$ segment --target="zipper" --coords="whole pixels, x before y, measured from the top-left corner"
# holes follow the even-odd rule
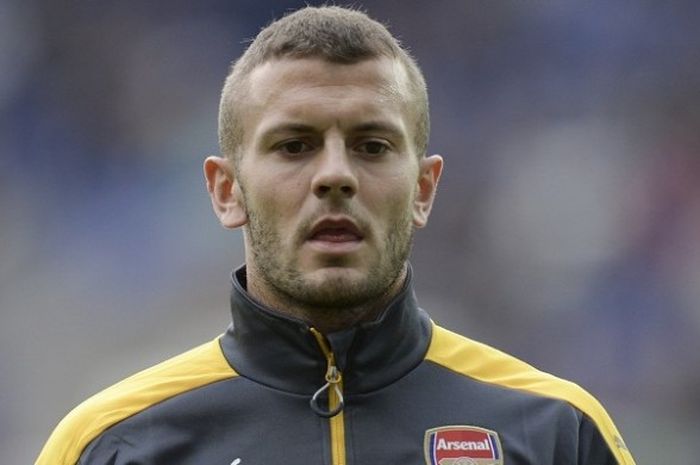
[[[334,355],[326,339],[319,331],[314,328],[309,328],[315,338],[327,362],[327,370],[325,376],[326,383],[318,390],[314,394],[310,402],[311,409],[318,415],[329,419],[330,425],[330,442],[332,461],[332,465],[345,465],[346,461],[345,438],[344,420],[343,413],[344,403],[342,381],[342,374],[337,368]],[[328,405],[326,410],[319,405],[319,396],[328,390]]]

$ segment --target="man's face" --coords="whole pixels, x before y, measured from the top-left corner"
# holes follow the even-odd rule
[[[246,258],[250,283],[284,303],[320,308],[339,308],[361,305],[386,293],[402,275],[410,249],[413,227],[425,224],[425,187],[421,183],[427,159],[419,160],[412,143],[415,118],[407,108],[405,73],[402,66],[389,59],[369,60],[350,65],[333,64],[319,59],[283,59],[263,63],[249,77],[249,89],[243,114],[243,144],[234,175],[237,185],[236,194],[247,217],[246,234]]]

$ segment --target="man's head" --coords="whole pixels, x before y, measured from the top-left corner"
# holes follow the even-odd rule
[[[426,223],[443,163],[439,156],[424,157],[416,143],[422,136],[415,135],[428,123],[418,124],[416,116],[425,100],[415,99],[413,77],[402,59],[388,53],[362,54],[338,38],[338,31],[364,31],[372,21],[360,13],[333,8],[306,9],[285,18],[261,32],[263,39],[279,43],[282,50],[294,50],[284,40],[287,29],[295,41],[306,34],[299,25],[284,25],[286,21],[307,21],[313,15],[313,32],[326,40],[309,39],[321,50],[335,43],[339,51],[309,54],[287,53],[239,61],[244,83],[227,78],[228,92],[237,96],[230,101],[225,88],[222,104],[223,127],[239,135],[222,134],[222,140],[235,139],[225,157],[208,157],[204,169],[213,206],[222,224],[229,228],[244,227],[249,292],[260,301],[313,322],[322,329],[337,329],[369,316],[397,291],[403,281],[414,228]],[[226,105],[238,102],[238,108],[230,112]],[[381,33],[378,42],[388,41]],[[377,24],[377,34],[385,29]]]
[[[307,7],[288,15],[264,28],[232,67],[223,87],[219,111],[219,146],[222,154],[236,161],[245,135],[242,126],[246,108],[246,99],[250,84],[250,76],[253,70],[265,62],[285,58],[318,58],[336,64],[352,64],[371,59],[385,57],[394,60],[404,68],[407,78],[403,96],[415,117],[414,146],[419,157],[425,155],[429,133],[429,111],[426,84],[420,69],[410,55],[382,24],[357,11],[338,7]]]

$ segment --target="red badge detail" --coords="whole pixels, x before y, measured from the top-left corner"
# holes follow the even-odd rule
[[[457,425],[455,426],[445,426],[426,430],[424,448],[427,465],[503,465],[502,450],[497,432],[478,427]]]

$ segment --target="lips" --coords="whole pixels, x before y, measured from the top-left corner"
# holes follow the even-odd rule
[[[363,239],[363,235],[357,225],[351,220],[347,218],[326,218],[313,225],[307,240],[314,241],[335,243],[358,242]]]

